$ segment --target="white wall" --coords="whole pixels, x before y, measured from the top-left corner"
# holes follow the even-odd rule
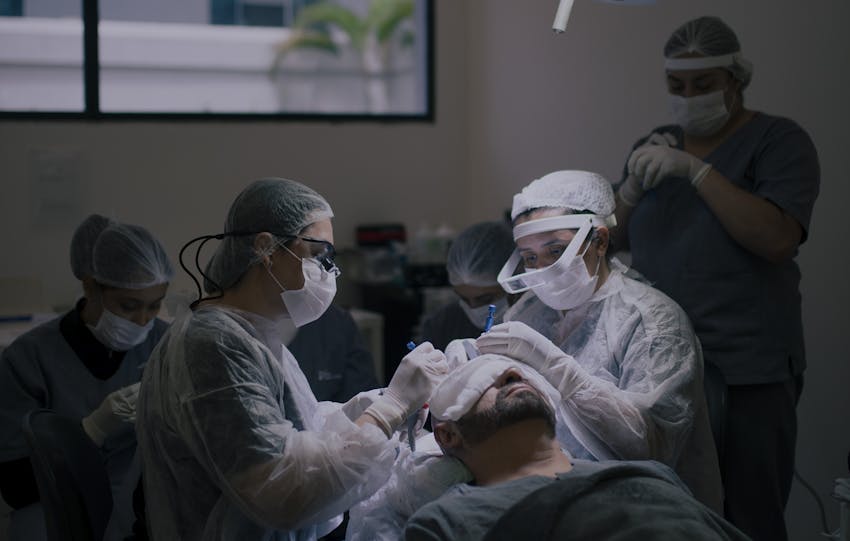
[[[814,0],[805,3],[788,0],[660,0],[655,6],[632,8],[577,0],[567,35],[555,36],[549,30],[557,3],[553,0],[438,0],[437,5],[437,121],[433,124],[352,124],[261,122],[0,122],[1,244],[0,275],[35,274],[43,280],[45,305],[68,304],[78,289],[67,268],[67,246],[74,223],[93,210],[148,226],[174,254],[188,237],[220,230],[227,205],[246,182],[268,174],[304,180],[327,196],[338,212],[335,225],[339,245],[351,246],[356,223],[399,220],[414,230],[419,223],[447,221],[458,228],[474,220],[492,217],[510,204],[512,194],[532,179],[557,168],[588,168],[616,178],[632,140],[666,117],[660,49],[671,30],[682,21],[707,12],[722,16],[738,31],[746,54],[756,65],[756,75],[746,98],[752,107],[794,118],[808,130],[818,146],[822,162],[822,184],[809,239],[801,251],[805,323],[810,366],[799,412],[798,468],[826,498],[833,478],[847,475],[845,458],[850,446],[849,358],[841,340],[850,320],[843,309],[850,301],[847,281],[841,274],[849,260],[835,233],[849,230],[838,206],[850,199],[850,155],[842,147],[850,117],[847,93],[850,39],[845,30],[850,10],[845,0]],[[816,511],[811,499],[795,485],[788,514],[793,540],[817,539]],[[50,163],[78,174],[79,182],[64,181],[48,174]],[[40,200],[58,211],[34,222],[33,203]],[[40,164],[34,152],[47,149],[67,150],[73,158],[42,158]],[[836,524],[835,502],[825,499],[832,526]],[[176,288],[189,286],[180,272]],[[38,179],[53,191],[33,188]]]
[[[828,496],[833,478],[848,475],[846,460],[850,445],[850,357],[844,340],[850,321],[845,308],[850,304],[850,287],[844,273],[850,262],[842,239],[850,230],[844,217],[850,194],[850,154],[845,150],[850,109],[846,94],[850,77],[850,38],[846,31],[850,5],[844,0],[815,0],[807,3],[788,0],[659,0],[654,6],[630,7],[577,0],[566,34],[557,36],[550,32],[556,1],[470,0],[468,4],[469,183],[467,187],[475,218],[484,218],[510,205],[512,195],[531,180],[555,169],[580,168],[598,171],[616,180],[633,141],[652,127],[667,120],[662,61],[662,46],[674,27],[691,18],[709,13],[723,17],[737,32],[745,55],[755,63],[755,76],[745,97],[750,107],[793,118],[808,130],[819,150],[822,168],[821,193],[814,210],[809,239],[797,257],[803,274],[802,295],[809,367],[799,409],[798,470],[814,485],[824,499],[831,527],[837,527],[837,504]],[[815,540],[820,527],[814,500],[795,482],[787,515],[792,540]]]

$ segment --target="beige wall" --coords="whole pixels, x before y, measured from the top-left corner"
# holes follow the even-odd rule
[[[801,405],[798,468],[821,492],[834,527],[837,505],[827,497],[833,477],[847,475],[845,458],[850,446],[849,362],[842,336],[850,321],[844,309],[850,301],[847,280],[840,273],[849,265],[845,249],[831,237],[849,230],[838,205],[850,199],[850,156],[842,147],[850,115],[847,98],[850,39],[846,31],[850,8],[845,0],[816,0],[804,3],[787,0],[661,0],[651,7],[627,7],[577,0],[567,34],[555,37],[549,30],[555,10],[555,0],[437,0],[437,121],[432,124],[346,124],[266,122],[0,122],[0,202],[2,257],[0,276],[34,275],[42,281],[44,306],[71,303],[78,289],[67,268],[67,246],[74,223],[94,210],[147,226],[162,239],[173,256],[188,237],[219,230],[229,201],[246,182],[267,174],[301,179],[324,193],[335,207],[337,244],[351,247],[356,223],[403,220],[412,231],[423,221],[461,227],[474,220],[497,216],[517,190],[537,176],[559,168],[587,168],[616,178],[633,140],[666,118],[660,50],[671,29],[686,19],[706,13],[721,15],[736,29],[757,71],[746,98],[751,107],[794,118],[812,134],[822,159],[822,192],[815,209],[810,238],[801,251],[805,323],[810,365]],[[76,170],[60,159],[58,165],[76,173],[75,189],[81,200],[65,202],[69,216],[47,223],[34,217],[33,202],[45,197],[32,183],[50,165],[33,157],[42,150],[69,152],[80,160]],[[789,514],[793,540],[814,539],[818,528],[814,503],[795,483]],[[177,288],[188,287],[189,281],[178,271]]]

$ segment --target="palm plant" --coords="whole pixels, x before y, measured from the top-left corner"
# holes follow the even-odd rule
[[[340,55],[341,51],[330,30],[334,27],[347,35],[349,46],[359,53],[361,68],[367,76],[367,95],[371,112],[382,112],[388,109],[388,93],[382,75],[388,63],[393,41],[404,21],[414,14],[414,0],[370,0],[367,13],[363,17],[343,6],[328,0],[303,7],[296,17],[289,37],[276,47],[271,73],[273,79],[278,76],[281,64],[286,56],[297,50],[312,49]],[[409,46],[414,36],[408,30],[399,36],[400,42]]]

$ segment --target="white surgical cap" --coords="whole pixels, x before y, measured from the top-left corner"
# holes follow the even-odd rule
[[[225,233],[246,233],[250,234],[226,236],[219,245],[204,273],[223,290],[233,286],[250,266],[260,259],[253,246],[255,233],[268,232],[284,240],[289,236],[296,235],[313,223],[333,217],[332,209],[324,197],[312,189],[296,181],[278,178],[268,178],[253,182],[238,195],[230,207],[224,228]],[[205,280],[205,288],[209,293],[219,290],[209,280]]]
[[[92,259],[92,276],[98,283],[113,287],[129,289],[141,289],[170,282],[173,276],[173,267],[163,247],[153,235],[141,226],[117,223],[113,223],[106,227],[98,237],[94,245]]]
[[[560,396],[556,390],[544,380],[541,375],[526,365],[503,356],[494,354],[484,354],[473,359],[449,373],[433,392],[429,402],[430,410],[435,419],[456,421],[471,410],[488,388],[490,388],[505,371],[511,368],[517,368],[529,384],[540,392],[546,398],[553,412],[557,411],[556,406],[560,401]]]
[[[114,223],[111,219],[97,214],[90,214],[76,229],[72,237],[70,245],[70,263],[72,272],[77,279],[82,280],[87,277],[92,275],[93,257],[94,246],[99,236],[109,225]]]
[[[577,212],[588,211],[605,218],[613,214],[615,209],[614,195],[610,182],[599,174],[585,171],[564,170],[550,173],[532,182],[519,193],[514,196],[511,216],[512,220],[525,212],[542,208],[563,208]]]
[[[741,81],[743,89],[750,83],[754,66],[740,54],[740,42],[733,30],[718,17],[704,16],[686,22],[673,32],[664,47],[664,55],[667,60],[666,69],[702,69],[712,67],[722,67],[728,70],[737,80]],[[686,54],[698,54],[703,58],[676,58]]]
[[[503,222],[483,222],[471,226],[466,229],[453,241],[448,252],[446,268],[451,286],[466,285],[484,287],[498,285],[497,276],[503,265],[510,256],[514,248],[514,242],[510,228]]]

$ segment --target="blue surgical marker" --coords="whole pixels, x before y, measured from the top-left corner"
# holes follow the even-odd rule
[[[418,410],[410,415],[407,420],[408,441],[411,451],[415,451],[415,434],[416,424],[418,420]],[[414,350],[417,346],[415,342],[411,340],[406,345],[407,349],[410,351]]]
[[[485,333],[489,331],[493,325],[496,311],[496,306],[491,303],[488,307],[488,314],[485,323],[484,331]]]

